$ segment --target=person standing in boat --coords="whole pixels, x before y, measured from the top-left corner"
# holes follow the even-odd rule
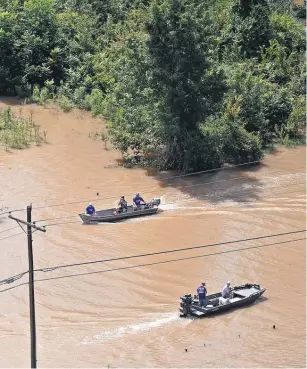
[[[146,205],[145,201],[144,200],[142,197],[141,198],[138,192],[134,197],[133,200],[133,206],[137,207],[135,208],[139,210],[142,208],[142,205]]]
[[[127,205],[127,201],[125,200],[124,196],[121,196],[119,201],[118,206],[117,212],[120,212],[127,211],[128,207]]]
[[[230,298],[231,296],[231,291],[230,282],[229,280],[223,288],[222,291],[222,297],[225,298]]]
[[[87,215],[90,215],[91,216],[95,215],[96,212],[94,207],[90,202],[85,211],[86,216]]]
[[[207,290],[205,286],[205,285],[204,281],[197,289],[197,293],[199,300],[199,305],[205,307],[207,304],[207,297],[206,299],[207,294]]]

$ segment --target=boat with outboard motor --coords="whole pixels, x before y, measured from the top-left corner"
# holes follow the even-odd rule
[[[213,314],[219,313],[235,308],[250,304],[257,300],[266,290],[265,288],[261,288],[259,284],[251,284],[247,283],[247,284],[242,285],[231,288],[231,297],[227,299],[222,298],[221,292],[207,296],[208,304],[204,307],[199,306],[199,302],[198,298],[195,294],[193,298],[191,294],[186,294],[179,299],[181,299],[179,311],[181,317],[196,317],[201,318]]]
[[[128,206],[127,209],[121,212],[117,212],[116,208],[102,210],[96,211],[93,215],[89,215],[84,213],[79,214],[79,215],[83,222],[89,224],[93,223],[114,222],[122,221],[127,219],[132,218],[150,215],[156,214],[158,212],[158,208],[161,202],[160,198],[155,198],[150,202],[142,205],[141,209],[136,209],[132,206]]]

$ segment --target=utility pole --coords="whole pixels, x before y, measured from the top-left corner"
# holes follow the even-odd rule
[[[32,223],[32,204],[29,206],[27,206],[27,221],[22,220],[14,217],[9,213],[9,218],[15,220],[23,230],[25,230],[21,227],[21,223],[27,226],[27,230],[28,248],[29,276],[29,297],[30,319],[30,324],[31,346],[31,368],[37,368],[36,349],[36,333],[35,310],[35,305],[34,282],[34,275],[33,258],[32,237],[32,233],[38,230],[46,233],[46,229],[36,226],[35,223]],[[34,231],[31,230],[34,229]]]

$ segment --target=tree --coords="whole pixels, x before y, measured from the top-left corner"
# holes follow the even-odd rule
[[[5,92],[9,93],[13,93],[14,91],[12,80],[13,78],[13,69],[15,64],[16,64],[13,45],[14,39],[12,32],[12,25],[15,21],[15,16],[8,12],[2,12],[0,15],[0,94]]]
[[[108,119],[108,133],[113,144],[126,158],[130,155],[141,156],[160,169],[175,168],[186,172],[216,167],[226,161],[236,163],[261,157],[261,149],[278,136],[283,144],[298,139],[303,133],[306,88],[305,32],[297,17],[297,10],[291,8],[291,0],[102,0],[0,0],[0,93],[27,96],[40,104],[54,97],[65,112],[76,106]]]
[[[161,5],[155,2],[151,10],[152,17],[148,25],[149,38],[148,45],[148,63],[150,71],[150,84],[155,99],[159,105],[159,115],[164,128],[164,138],[168,160],[168,165],[182,168],[187,166],[185,162],[187,158],[186,152],[188,143],[201,139],[199,124],[205,117],[214,112],[217,105],[221,100],[225,89],[222,72],[218,70],[212,71],[209,51],[212,44],[210,38],[212,34],[212,28],[210,22],[210,18],[206,16],[206,3],[195,1],[165,0]]]
[[[231,23],[228,28],[228,29],[223,35],[223,39],[221,43],[222,49],[235,49],[234,53],[238,53],[245,58],[250,58],[258,56],[262,47],[265,47],[269,45],[269,41],[271,37],[270,14],[270,9],[267,0],[241,0],[239,1],[235,1],[232,10],[231,19]]]

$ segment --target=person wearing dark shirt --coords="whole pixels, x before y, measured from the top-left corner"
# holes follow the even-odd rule
[[[141,197],[140,196],[138,192],[134,197],[133,200],[133,204],[138,210],[142,208],[143,207],[141,206],[146,204],[143,198]]]
[[[85,214],[93,216],[95,213],[96,212],[94,207],[90,202],[85,211]]]
[[[127,207],[127,202],[124,197],[125,196],[121,196],[120,200],[119,200],[117,212],[120,212],[127,211],[128,205]]]
[[[197,289],[197,293],[199,300],[199,305],[205,307],[207,304],[207,300],[206,296],[207,294],[207,290],[205,286],[205,283],[201,283],[201,284]]]

